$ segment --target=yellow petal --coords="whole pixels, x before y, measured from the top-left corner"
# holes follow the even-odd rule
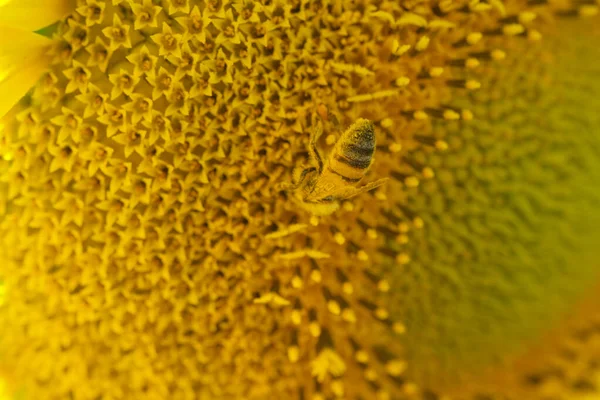
[[[51,24],[64,17],[75,9],[76,3],[74,0],[0,0],[0,25],[5,25],[31,31],[43,28]]]
[[[52,41],[34,33],[4,26],[0,26],[0,117],[4,116],[14,105],[36,82],[49,65],[50,59],[46,54]]]

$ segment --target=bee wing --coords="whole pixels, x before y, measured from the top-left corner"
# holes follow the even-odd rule
[[[353,187],[345,191],[340,197],[342,199],[347,199],[353,197],[357,195],[374,189],[382,185],[387,182],[390,178],[384,178],[368,183],[358,188]]]
[[[340,191],[340,187],[334,184],[335,183],[324,182],[321,180],[312,190],[312,191],[305,196],[305,201],[319,201],[329,197],[335,198],[339,197]]]

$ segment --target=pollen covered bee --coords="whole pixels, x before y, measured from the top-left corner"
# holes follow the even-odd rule
[[[339,200],[344,200],[373,189],[385,183],[388,178],[383,178],[360,187],[356,187],[368,171],[372,163],[376,145],[374,126],[371,121],[360,118],[353,123],[340,137],[324,163],[317,149],[317,141],[322,133],[322,128],[319,123],[312,133],[309,147],[310,165],[306,167],[295,168],[292,184],[283,185],[283,189],[296,190],[296,195],[303,207],[314,215],[328,215],[339,209]]]

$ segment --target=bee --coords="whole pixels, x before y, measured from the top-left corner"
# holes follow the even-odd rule
[[[322,132],[322,124],[316,124],[311,135],[309,147],[310,165],[306,167],[299,167],[294,170],[292,183],[286,185],[282,188],[296,191],[296,197],[300,202],[302,206],[314,215],[329,215],[338,209],[340,200],[347,199],[371,190],[385,183],[389,178],[383,178],[366,184],[360,187],[355,187],[365,175],[372,164],[376,145],[374,125],[370,120],[360,118],[353,123],[342,135],[335,144],[326,161],[323,161],[317,148],[317,142]]]

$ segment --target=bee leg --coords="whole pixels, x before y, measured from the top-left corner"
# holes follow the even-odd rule
[[[368,191],[372,190],[384,184],[390,178],[384,178],[368,183],[358,188],[352,188],[347,191],[340,197],[343,199],[347,199]]]
[[[309,147],[309,154],[312,160],[316,160],[318,167],[318,173],[321,173],[323,169],[323,162],[317,148],[317,142],[322,133],[322,125],[316,121],[316,117],[315,119],[313,115],[313,130],[311,134],[310,142]]]
[[[281,182],[276,185],[275,188],[278,192],[281,191],[288,191],[295,190],[298,186],[292,183],[288,182]]]
[[[295,187],[297,188],[303,185],[305,180],[311,173],[316,172],[317,168],[310,166],[312,167],[304,168],[299,174],[295,174],[295,178],[294,180],[298,183],[295,183]]]
[[[302,169],[299,173],[294,170],[293,178],[292,182],[284,182],[277,185],[276,189],[279,191],[283,190],[286,191],[296,190],[303,185],[304,181],[309,174],[316,171],[316,167],[309,167]]]

